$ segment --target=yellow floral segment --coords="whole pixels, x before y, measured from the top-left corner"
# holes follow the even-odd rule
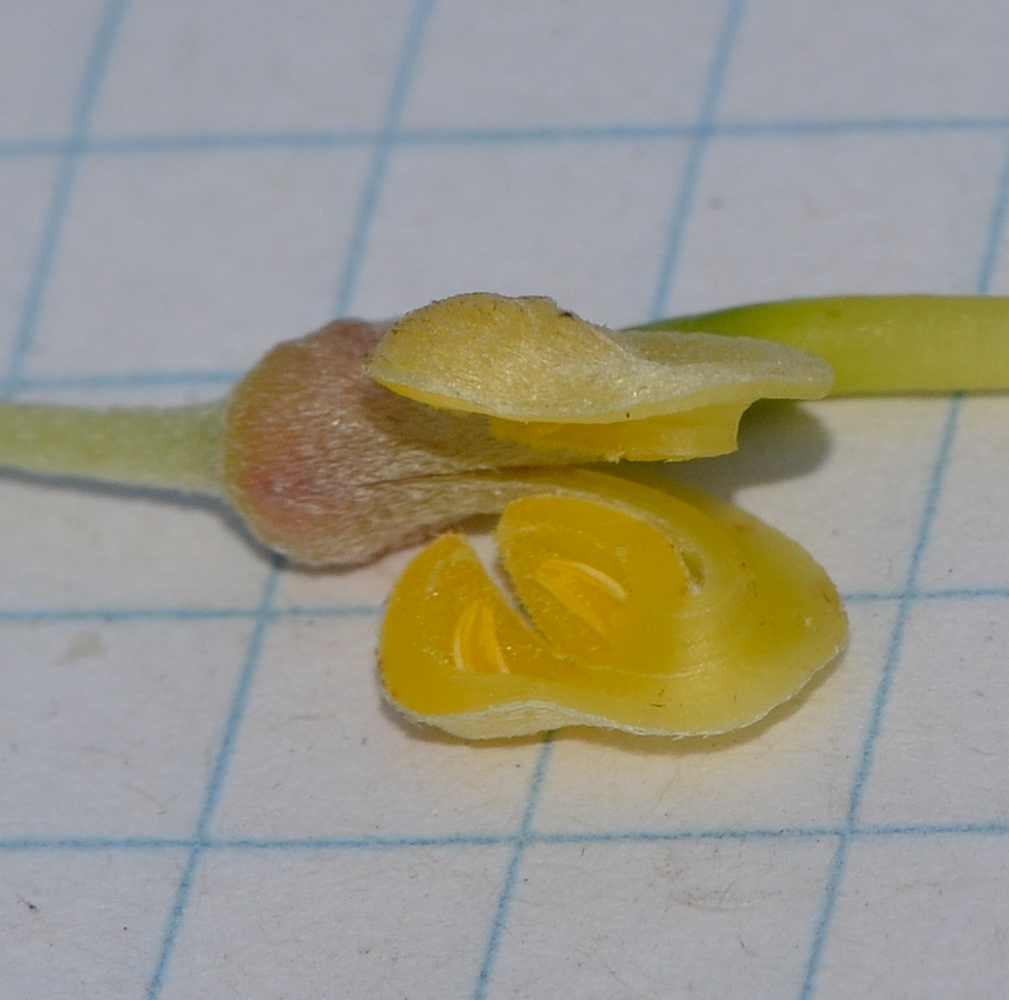
[[[589,424],[511,421],[491,418],[491,431],[500,439],[544,451],[579,453],[593,459],[644,461],[672,461],[731,453],[736,450],[739,421],[749,402],[698,407],[682,413],[604,424]]]
[[[739,415],[758,398],[820,398],[829,391],[832,375],[828,365],[814,355],[767,341],[732,340],[703,333],[672,335],[638,331],[616,334],[562,310],[550,299],[473,293],[439,301],[410,313],[394,325],[365,361],[365,371],[378,382],[399,394],[437,408],[489,415],[498,436],[542,449],[567,449],[612,459],[623,457],[641,460],[699,457],[734,450]]]
[[[381,676],[390,701],[410,717],[467,739],[513,737],[571,725],[606,726],[634,733],[678,736],[719,734],[751,724],[794,695],[844,647],[847,625],[839,597],[823,570],[796,544],[730,504],[675,486],[661,490],[617,477],[579,470],[542,474],[543,484],[559,493],[514,500],[501,519],[496,541],[520,611],[498,590],[464,537],[449,533],[428,546],[410,565],[391,595],[380,647]]]

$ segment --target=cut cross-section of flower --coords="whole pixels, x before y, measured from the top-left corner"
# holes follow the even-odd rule
[[[758,398],[818,399],[829,392],[833,376],[829,365],[805,351],[768,341],[728,339],[703,333],[612,332],[559,309],[550,298],[471,293],[436,302],[403,316],[371,353],[364,366],[368,375],[399,394],[437,408],[490,415],[493,429],[500,437],[544,449],[565,449],[607,459],[664,460],[707,456],[735,450],[739,417]]]
[[[839,597],[824,572],[801,547],[732,505],[671,484],[664,489],[584,470],[543,473],[558,493],[518,499],[506,509],[497,531],[498,546],[518,607],[513,607],[491,579],[468,542],[458,534],[444,535],[421,553],[407,569],[391,596],[382,636],[380,658],[383,682],[390,701],[410,717],[466,738],[505,738],[573,725],[607,726],[635,733],[680,736],[717,734],[750,725],[796,693],[843,648],[848,624]]]

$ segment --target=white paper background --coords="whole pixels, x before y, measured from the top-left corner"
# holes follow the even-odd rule
[[[382,603],[407,554],[349,574],[278,572],[216,509],[117,490],[63,489],[8,475],[0,488],[0,996],[28,1000],[149,998],[523,998],[993,998],[1007,995],[1004,937],[1009,915],[1009,691],[1005,660],[1009,638],[1008,401],[992,398],[849,400],[768,411],[748,425],[740,454],[683,468],[683,477],[733,499],[802,541],[827,568],[848,600],[853,642],[839,667],[770,723],[730,739],[673,743],[589,733],[473,748],[404,726],[381,705],[372,660]],[[1006,292],[1005,211],[1009,170],[1009,10],[992,0],[837,3],[826,0],[413,0],[250,2],[227,0],[9,0],[0,7],[0,378],[8,394],[86,403],[175,402],[218,396],[275,341],[303,333],[341,312],[382,318],[460,290],[548,294],[592,319],[616,325],[762,298],[865,291]]]

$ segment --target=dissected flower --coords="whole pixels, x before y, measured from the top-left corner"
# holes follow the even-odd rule
[[[95,410],[0,403],[0,464],[41,472],[187,490],[227,498],[261,542],[301,565],[361,563],[479,513],[496,513],[529,490],[509,469],[589,461],[635,450],[614,447],[614,433],[646,441],[651,457],[683,458],[733,449],[739,412],[759,395],[822,396],[829,388],[829,368],[806,353],[777,345],[692,335],[640,334],[621,347],[615,336],[560,311],[549,300],[473,295],[431,304],[392,326],[341,319],[308,336],[278,345],[219,403],[163,410]],[[386,370],[419,326],[424,342],[407,348],[420,373],[445,371],[438,386],[463,400],[449,409],[413,399],[404,386],[385,387],[366,374],[363,365]],[[568,440],[543,434],[543,421],[522,424],[516,414],[556,417],[562,409]],[[687,430],[659,426],[663,404]],[[512,399],[501,420],[493,414],[492,403]],[[623,386],[616,396],[604,389],[611,378]],[[469,389],[482,378],[484,389],[474,395]],[[441,338],[450,349],[433,353]],[[616,412],[617,423],[598,422]],[[583,347],[594,365],[577,356]],[[650,377],[664,389],[649,388]]]
[[[812,355],[783,345],[696,333],[610,332],[559,310],[551,300],[475,294],[437,302],[389,326],[347,319],[275,348],[219,403],[167,410],[95,410],[0,404],[0,463],[23,469],[202,492],[230,501],[258,540],[299,564],[322,565],[362,562],[477,514],[505,512],[498,534],[520,612],[497,591],[462,536],[447,534],[418,556],[394,591],[383,633],[381,663],[388,697],[410,716],[467,737],[512,736],[563,725],[588,724],[670,735],[717,733],[752,723],[800,689],[842,647],[847,623],[826,574],[797,546],[726,503],[569,466],[599,459],[681,459],[733,450],[740,415],[757,397],[822,397],[830,388],[830,367]]]
[[[848,625],[841,601],[826,574],[799,545],[729,504],[667,483],[660,489],[611,475],[568,469],[537,474],[543,494],[514,502],[505,511],[497,531],[499,550],[519,607],[513,607],[500,592],[463,536],[447,533],[424,550],[407,569],[392,593],[383,629],[379,660],[388,699],[409,717],[466,738],[507,738],[570,725],[602,726],[642,734],[682,736],[718,734],[752,724],[802,689],[843,648]]]

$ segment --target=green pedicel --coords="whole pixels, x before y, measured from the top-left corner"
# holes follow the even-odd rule
[[[1009,388],[1009,297],[910,295],[848,296],[791,300],[748,305],[702,314],[665,319],[636,329],[672,331],[697,331],[772,340],[819,355],[832,366],[836,375],[832,395],[877,394],[1001,390]]]

